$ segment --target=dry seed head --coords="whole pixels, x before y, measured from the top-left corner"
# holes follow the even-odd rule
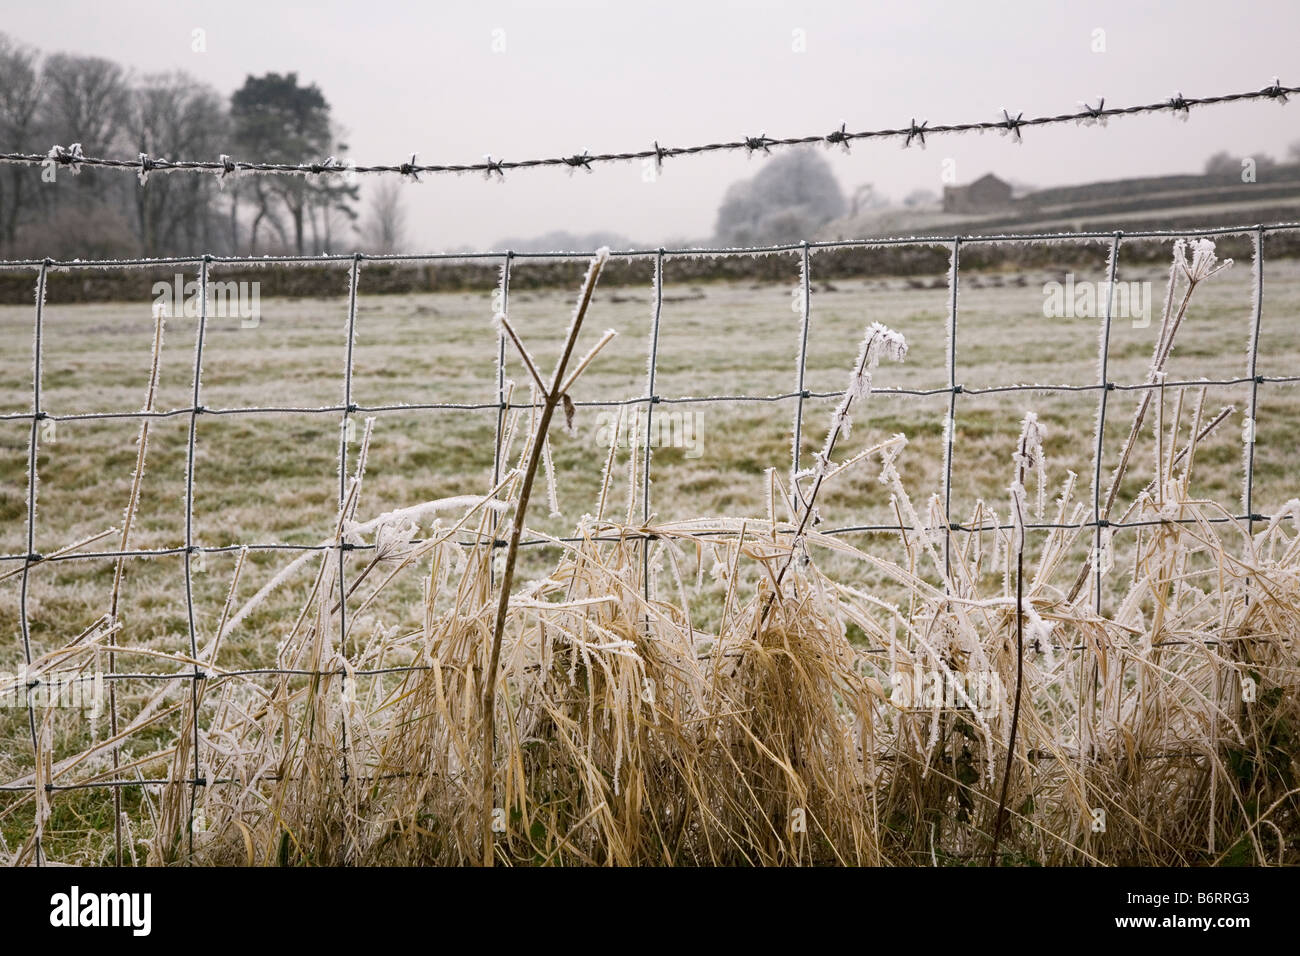
[[[1012,502],[1011,513],[1013,526],[1012,539],[1016,550],[1023,549],[1025,534],[1024,521],[1026,506],[1026,491],[1023,481],[1025,473],[1036,467],[1039,471],[1039,489],[1043,488],[1042,472],[1045,467],[1045,460],[1042,445],[1044,429],[1033,412],[1028,412],[1022,422],[1022,430],[1013,459],[1016,466],[1016,474],[1010,489]]]
[[[1215,243],[1211,240],[1203,238],[1192,242],[1192,253],[1190,263],[1187,257],[1187,246],[1181,239],[1175,243],[1175,261],[1179,262],[1188,280],[1195,283],[1203,280],[1233,265],[1233,259],[1225,259],[1220,263],[1217,258]]]
[[[1028,412],[1022,422],[1021,437],[1013,457],[1017,466],[1027,471],[1037,467],[1041,470],[1045,463],[1042,445],[1045,429],[1034,412]]]

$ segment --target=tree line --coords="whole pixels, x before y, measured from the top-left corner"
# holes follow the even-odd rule
[[[0,256],[8,258],[145,256],[335,252],[355,249],[359,233],[371,251],[395,251],[402,241],[402,209],[392,188],[378,190],[368,222],[358,227],[358,186],[345,175],[300,176],[172,175],[155,170],[143,185],[117,171],[85,167],[74,175],[72,168],[53,164],[46,166],[0,165]],[[0,33],[0,151],[44,154],[54,145],[80,144],[84,155],[216,160],[219,155],[287,163],[317,162],[346,153],[345,134],[332,118],[330,105],[316,84],[302,84],[294,72],[250,76],[229,98],[185,72],[137,75],[120,64],[101,57],[41,52]]]

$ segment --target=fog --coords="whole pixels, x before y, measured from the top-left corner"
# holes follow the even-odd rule
[[[1264,87],[1277,75],[1294,84],[1300,5],[1287,2],[1239,3],[1229,8],[1198,0],[1176,4],[1000,2],[996,4],[769,2],[619,4],[528,0],[501,4],[222,2],[7,2],[3,32],[46,53],[61,51],[109,57],[139,74],[183,69],[227,97],[251,74],[294,71],[323,91],[356,161],[476,162],[486,154],[508,159],[701,143],[756,135],[783,136],[903,125],[994,119],[1004,107],[1027,116],[1072,111],[1102,95],[1114,106]],[[659,172],[639,162],[598,167],[591,172],[544,169],[511,172],[502,184],[477,175],[428,177],[402,188],[410,246],[423,250],[491,246],[503,237],[607,232],[645,243],[711,236],[727,189],[771,160],[741,152],[671,159]],[[1022,146],[997,133],[933,138],[925,150],[879,141],[823,151],[846,196],[867,182],[896,202],[917,189],[940,191],[945,168],[966,183],[987,172],[1038,186],[1201,169],[1210,153],[1281,155],[1300,134],[1300,107],[1263,103],[1195,110],[1187,123],[1168,115],[1113,119],[1106,128],[1068,126],[1026,130]]]

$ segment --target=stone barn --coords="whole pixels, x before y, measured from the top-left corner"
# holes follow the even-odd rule
[[[1012,196],[1012,186],[990,173],[965,186],[945,186],[943,197],[943,208],[945,212],[962,214],[995,211],[1010,205]]]

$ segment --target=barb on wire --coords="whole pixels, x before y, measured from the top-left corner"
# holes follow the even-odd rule
[[[408,177],[413,181],[418,182],[419,178],[418,174],[421,170],[416,161],[417,157],[417,153],[412,153],[410,161],[399,166],[397,171],[404,177]]]
[[[237,172],[238,167],[231,159],[228,154],[220,154],[218,164],[218,178],[222,185],[227,177]]]
[[[1004,119],[1002,125],[1006,132],[1013,134],[1017,143],[1023,142],[1020,130],[1022,126],[1026,125],[1023,119],[1023,112],[1018,112],[1013,118],[1008,110],[1004,108],[1002,112]]]
[[[84,156],[80,144],[54,146],[45,154],[0,152],[0,163],[15,165],[66,165],[76,172],[84,166],[131,170],[146,181],[148,170],[216,173],[222,181],[234,172],[300,175],[342,174],[399,174],[418,182],[420,174],[481,173],[503,177],[506,170],[545,167],[592,170],[592,165],[654,158],[657,168],[668,158],[720,151],[771,152],[771,148],[822,144],[847,148],[852,141],[870,139],[899,139],[905,148],[915,142],[924,147],[926,135],[995,131],[1012,134],[1021,142],[1023,128],[1064,124],[1103,125],[1109,117],[1170,111],[1185,121],[1192,107],[1265,99],[1287,104],[1289,95],[1300,92],[1300,87],[1283,86],[1276,76],[1271,85],[1257,90],[1189,98],[1179,92],[1160,102],[1120,107],[1106,107],[1102,97],[1095,108],[1084,103],[1079,111],[1029,118],[1004,110],[1000,120],[934,125],[913,118],[907,126],[849,132],[844,124],[830,133],[779,138],[768,137],[764,132],[732,141],[721,141],[682,147],[664,147],[656,140],[650,149],[595,154],[583,153],[512,161],[494,160],[489,154],[482,162],[465,164],[420,164],[413,152],[409,161],[398,164],[334,165],[327,163],[275,163],[233,160],[224,153],[216,161],[149,159],[147,170],[144,158],[126,159]]]
[[[56,144],[42,157],[31,157],[39,160],[40,165],[60,164],[70,167],[75,175],[79,173],[82,165],[86,163],[94,164],[94,160],[87,159],[83,154],[81,143],[74,143],[67,148]]]
[[[1097,105],[1095,108],[1085,101],[1079,103],[1086,115],[1082,117],[1078,122],[1082,125],[1106,125],[1107,118],[1104,114],[1105,100],[1105,96],[1099,96]]]
[[[564,164],[572,168],[583,168],[590,172],[591,170],[591,159],[587,150],[584,150],[582,154],[576,154],[563,159]]]

